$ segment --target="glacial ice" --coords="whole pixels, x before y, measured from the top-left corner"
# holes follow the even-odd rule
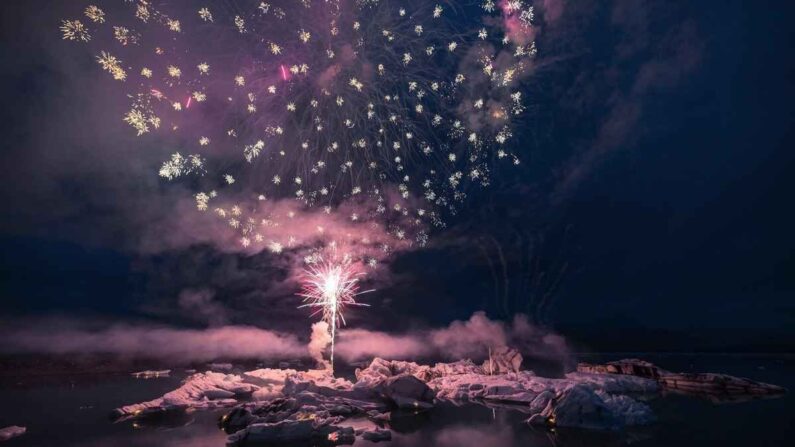
[[[13,438],[23,435],[26,431],[26,427],[16,426],[9,426],[4,428],[0,428],[0,441],[6,441]]]
[[[365,369],[356,369],[356,382],[334,377],[327,370],[261,369],[235,374],[208,371],[189,376],[179,388],[153,400],[116,409],[113,414],[121,418],[137,418],[170,411],[235,407],[222,419],[222,425],[231,433],[228,446],[244,445],[248,442],[322,442],[333,444],[349,443],[358,436],[375,441],[388,439],[392,436],[387,428],[391,411],[396,409],[429,410],[439,401],[466,402],[490,406],[508,407],[526,413],[530,424],[603,430],[619,430],[628,426],[646,424],[654,420],[651,409],[635,397],[656,394],[660,389],[654,380],[626,375],[571,373],[564,378],[546,378],[537,376],[531,371],[506,372],[499,374],[488,374],[486,369],[497,370],[487,365],[478,365],[468,360],[430,365],[376,358]],[[502,366],[499,371],[510,370]]]

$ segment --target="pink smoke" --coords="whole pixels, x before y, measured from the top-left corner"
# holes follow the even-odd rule
[[[142,326],[116,325],[102,330],[91,330],[75,327],[52,327],[48,324],[28,327],[11,333],[2,334],[6,341],[0,348],[0,352],[11,353],[76,354],[113,354],[128,357],[153,358],[172,362],[207,361],[224,358],[241,358],[264,359],[306,357],[308,353],[306,345],[300,342],[295,336],[247,326],[229,326],[200,330]]]
[[[510,324],[488,318],[484,312],[476,312],[467,321],[453,321],[448,327],[401,334],[395,334],[359,329],[346,329],[339,332],[335,350],[341,358],[351,361],[375,357],[394,359],[410,359],[433,356],[455,360],[468,357],[481,358],[486,355],[488,348],[498,347],[507,345],[518,349],[524,353],[538,357],[559,359],[569,356],[569,351],[564,338],[543,328],[532,325],[525,315],[517,315]]]

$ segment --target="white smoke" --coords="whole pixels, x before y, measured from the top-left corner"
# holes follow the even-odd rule
[[[324,358],[324,353],[326,349],[332,341],[329,331],[329,325],[324,321],[313,323],[310,340],[308,347],[310,355],[317,363],[317,368],[322,369],[330,370],[331,366],[330,362]]]

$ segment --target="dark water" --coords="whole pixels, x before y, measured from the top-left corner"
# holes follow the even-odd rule
[[[494,410],[478,406],[441,406],[428,413],[397,418],[393,422],[393,441],[379,446],[448,446],[452,447],[499,446],[614,446],[631,444],[635,446],[776,446],[791,445],[795,430],[795,400],[791,392],[781,398],[728,404],[717,404],[704,399],[681,396],[671,396],[651,401],[659,420],[654,425],[616,435],[571,430],[545,431],[533,430],[523,423],[524,415],[506,410]],[[226,435],[217,428],[216,421],[221,412],[198,412],[169,420],[146,424],[126,422],[112,423],[107,416],[112,408],[157,397],[178,386],[184,375],[148,380],[134,379],[126,375],[51,378],[47,380],[18,379],[4,382],[0,387],[0,426],[19,425],[28,427],[27,435],[7,441],[3,446],[171,446],[224,447]],[[721,372],[785,386],[791,390],[795,387],[795,356],[644,355],[638,356],[675,371]],[[582,360],[598,361],[616,359],[623,356],[590,356]],[[375,445],[358,439],[356,445]]]

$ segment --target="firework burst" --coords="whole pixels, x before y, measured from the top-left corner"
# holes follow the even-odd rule
[[[359,281],[362,273],[357,272],[353,265],[349,262],[334,263],[321,260],[305,268],[301,292],[297,295],[303,297],[304,304],[298,307],[308,307],[314,309],[313,316],[322,314],[322,320],[328,323],[331,334],[331,366],[333,371],[334,353],[334,343],[337,327],[346,324],[343,311],[348,306],[367,306],[367,304],[358,303],[355,298],[360,295],[374,290],[359,291]]]
[[[219,238],[238,245],[234,249],[249,253],[264,251],[304,260],[303,306],[310,307],[329,324],[333,344],[336,328],[345,323],[343,309],[356,303],[362,271],[374,269],[395,253],[427,245],[431,232],[442,230],[473,189],[488,187],[500,164],[519,165],[514,127],[530,96],[522,84],[534,73],[536,52],[533,6],[526,0],[208,0],[204,6],[188,0],[96,0],[99,5],[75,7],[72,18],[61,20],[61,38],[88,47],[128,108],[122,119],[138,137],[153,139],[164,149],[157,173],[164,181],[179,182],[192,191],[197,210],[217,217]],[[343,261],[331,254],[337,250],[345,254]]]
[[[178,146],[168,152],[159,173],[167,181],[183,182],[196,189],[198,210],[214,212],[237,233],[241,248],[251,250],[290,246],[285,240],[271,241],[253,197],[295,201],[305,208],[336,209],[346,202],[363,205],[354,222],[382,225],[394,239],[389,250],[427,244],[429,232],[446,227],[446,218],[455,214],[471,188],[488,187],[499,163],[519,164],[511,147],[514,120],[524,112],[526,97],[521,81],[533,72],[535,56],[533,6],[525,0],[460,0],[454,1],[344,0],[213,0],[198,8],[190,1],[126,0],[123,5],[98,0],[99,4],[75,8],[74,13],[85,16],[61,22],[62,38],[90,46],[100,67],[111,75],[120,94],[130,99],[129,109],[122,118],[139,137],[168,134]],[[234,200],[239,213],[227,208],[215,197]],[[187,160],[192,153],[190,170],[173,160]]]

